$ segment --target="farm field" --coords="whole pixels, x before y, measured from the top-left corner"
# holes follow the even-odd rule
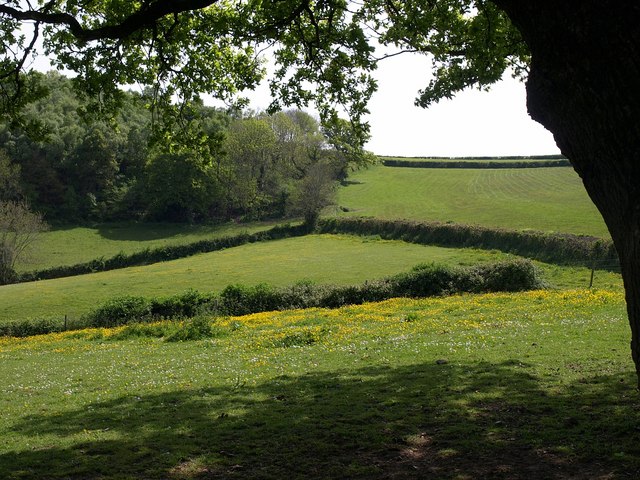
[[[525,169],[505,169],[495,170],[395,168],[378,165],[355,172],[350,177],[351,184],[339,190],[338,205],[349,212],[338,211],[337,215],[368,216],[389,219],[404,219],[463,223],[514,229],[526,229],[590,235],[609,238],[606,227],[599,213],[588,197],[577,174],[569,167]]]
[[[89,261],[102,257],[109,258],[121,252],[131,253],[149,248],[192,243],[204,239],[237,235],[241,233],[252,233],[272,227],[273,223],[260,223],[226,224],[217,226],[158,223],[114,223],[91,226],[54,226],[51,230],[44,232],[38,242],[36,251],[28,263],[19,266],[21,271],[34,270],[63,265],[70,265]]]
[[[229,284],[240,283],[250,285],[264,282],[279,286],[289,285],[302,280],[309,280],[319,283],[350,284],[383,277],[408,270],[416,264],[430,262],[465,265],[508,258],[505,254],[468,249],[442,248],[342,235],[313,235],[303,237],[251,244],[224,250],[146,266],[128,268],[79,276],[4,286],[0,288],[0,322],[29,317],[78,316],[111,297],[120,295],[163,296],[179,293],[191,288],[201,291],[220,291]]]
[[[202,316],[180,322],[137,324],[111,329],[90,329],[23,338],[0,337],[0,478],[9,480],[48,479],[154,480],[250,479],[413,479],[417,476],[441,479],[607,479],[640,478],[639,413],[635,371],[628,348],[630,336],[620,275],[596,270],[593,289],[588,289],[591,270],[534,262],[548,290],[417,299],[397,299],[331,310],[316,309],[268,312],[240,317]],[[285,286],[305,279],[317,283],[354,284],[399,273],[423,262],[462,266],[514,258],[498,251],[433,247],[371,237],[326,234],[259,242],[151,265],[0,287],[0,325],[30,318],[76,318],[117,295],[167,296],[193,289],[215,293],[230,284]],[[502,227],[609,236],[573,170],[561,167],[508,170],[420,169],[375,167],[352,174],[352,184],[339,190],[339,205],[350,210],[337,214],[447,221]],[[161,246],[270,228],[272,223],[210,227],[120,224],[54,230],[45,234],[41,258],[26,269],[74,263]]]
[[[419,300],[399,299],[336,310],[315,310],[266,313],[218,320],[199,330],[201,340],[173,342],[157,337],[167,325],[72,332],[24,339],[0,339],[0,477],[9,480],[40,478],[167,479],[235,478],[239,479],[314,478],[415,479],[417,474],[438,479],[633,478],[639,473],[640,455],[635,428],[640,420],[634,372],[629,357],[623,297],[618,293],[585,290],[481,295]]]
[[[27,318],[71,317],[76,318],[114,296],[131,295],[151,297],[172,295],[193,289],[203,292],[220,291],[229,284],[255,285],[261,282],[283,287],[306,279],[321,284],[356,284],[406,271],[418,264],[431,262],[452,265],[472,265],[485,262],[495,262],[514,257],[497,251],[433,247],[390,240],[342,235],[312,235],[301,237],[245,245],[229,249],[146,266],[127,268],[85,275],[3,286],[0,290],[0,303],[4,306],[0,313],[0,323],[4,324]],[[536,262],[543,280],[552,288],[584,288],[589,285],[590,270],[583,267],[564,267]],[[597,287],[620,292],[622,285],[619,274],[598,270],[593,284]]]

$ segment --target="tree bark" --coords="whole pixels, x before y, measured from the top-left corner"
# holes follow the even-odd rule
[[[589,195],[601,213],[609,229],[620,259],[632,336],[631,349],[640,385],[640,90],[638,86],[640,70],[640,3],[636,0],[545,0],[530,2],[519,0],[494,0],[507,14],[522,34],[531,51],[532,59],[527,86],[527,104],[530,115],[553,133],[558,147],[569,158],[582,180]]]

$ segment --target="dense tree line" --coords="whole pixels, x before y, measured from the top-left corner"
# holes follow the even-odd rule
[[[349,165],[349,153],[342,147],[349,142],[348,124],[330,131],[322,131],[317,120],[303,111],[291,110],[270,115],[223,110],[196,103],[172,118],[157,119],[148,111],[151,97],[145,93],[122,92],[119,109],[112,115],[96,114],[91,103],[77,94],[72,81],[56,72],[31,74],[48,93],[45,97],[29,104],[24,108],[23,117],[41,130],[36,136],[24,128],[5,123],[0,125],[0,173],[3,179],[0,194],[5,200],[24,200],[49,219],[61,221],[135,219],[178,221],[215,221],[233,218],[262,218],[300,215],[313,222],[321,208],[327,205],[335,181],[345,178]]]

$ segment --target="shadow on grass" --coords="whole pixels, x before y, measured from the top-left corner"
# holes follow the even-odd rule
[[[632,384],[634,377],[598,377],[567,385],[556,392],[540,390],[538,381],[527,372],[527,366],[514,361],[497,364],[450,365],[419,364],[400,368],[366,368],[279,378],[264,384],[185,390],[141,397],[127,396],[58,415],[35,415],[19,422],[14,430],[29,436],[50,436],[58,441],[41,450],[6,453],[0,457],[1,478],[181,479],[227,478],[232,479],[358,478],[375,479],[453,478],[504,479],[585,479],[640,478],[640,447],[637,428],[640,424],[639,398]]]
[[[53,223],[50,227],[50,231],[55,232],[64,232],[84,228],[97,230],[99,235],[108,240],[123,241],[138,241],[143,242],[148,241],[168,239],[181,235],[204,229],[216,230],[216,226],[205,227],[183,224],[152,222],[136,223],[138,222],[130,222],[96,223],[82,224],[63,224]]]
[[[102,224],[96,226],[100,236],[106,239],[118,241],[136,241],[143,242],[157,240],[171,239],[186,234],[208,231],[214,232],[222,227],[218,226],[196,226],[188,224],[166,223],[159,223],[150,222],[146,223],[124,223]]]

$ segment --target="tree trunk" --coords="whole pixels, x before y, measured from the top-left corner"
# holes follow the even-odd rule
[[[640,386],[640,90],[638,86],[640,70],[640,3],[636,0],[546,0],[527,2],[520,0],[493,0],[504,10],[522,34],[532,53],[532,60],[527,86],[529,114],[553,133],[558,146],[569,159],[582,179],[588,193],[602,215],[609,229],[620,259],[632,336],[631,347]]]

